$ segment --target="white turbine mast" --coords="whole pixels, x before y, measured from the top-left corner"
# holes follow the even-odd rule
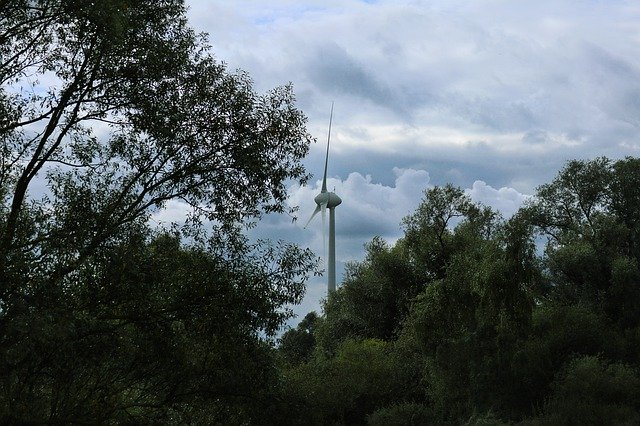
[[[333,192],[328,192],[327,187],[327,174],[329,149],[333,110],[333,103],[332,101],[328,134],[324,173],[321,192],[313,199],[317,206],[304,228],[306,228],[317,213],[321,212],[322,216],[322,222],[323,244],[326,252],[326,227],[325,223],[326,209],[329,208],[329,245],[327,266],[328,280],[328,292],[330,293],[336,289],[335,247],[335,207],[341,204],[341,198]]]

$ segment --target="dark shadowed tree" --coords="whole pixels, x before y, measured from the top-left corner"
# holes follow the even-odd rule
[[[256,94],[246,73],[231,73],[211,57],[203,40],[187,26],[182,0],[138,1],[115,0],[103,2],[46,0],[3,3],[0,48],[3,53],[0,75],[2,108],[0,182],[3,198],[3,218],[0,229],[0,276],[6,292],[11,292],[12,255],[33,256],[39,272],[57,280],[71,272],[96,248],[115,237],[121,225],[145,216],[173,198],[189,203],[196,213],[226,226],[266,211],[282,211],[286,180],[307,178],[298,160],[307,153],[310,138],[304,127],[305,117],[296,109],[290,87],[278,88],[265,95]],[[37,177],[41,183],[46,175],[47,190],[34,201],[27,196]],[[27,236],[21,227],[26,208],[39,219]]]
[[[523,214],[542,234],[550,237],[546,249],[546,264],[551,284],[551,297],[565,303],[577,303],[586,304],[597,310],[604,310],[609,318],[624,328],[637,327],[640,320],[640,288],[637,284],[640,273],[638,266],[640,259],[637,244],[640,229],[637,224],[637,214],[640,210],[635,184],[640,178],[640,161],[630,158],[613,162],[605,158],[589,161],[570,161],[552,182],[539,188],[536,198],[525,207]]]
[[[419,280],[404,241],[397,242],[393,247],[389,247],[380,237],[374,237],[372,241],[365,245],[366,257],[364,261],[347,264],[344,281],[338,290],[329,295],[324,307],[325,317],[318,329],[318,338],[322,347],[328,350],[335,348],[339,341],[348,338],[375,338],[387,340],[393,339],[408,311],[411,301],[423,287],[423,283]]]
[[[117,422],[156,421],[250,422],[267,406],[268,392],[275,392],[271,355],[266,342],[288,315],[285,305],[301,300],[304,278],[312,265],[310,254],[288,245],[249,244],[238,230],[266,212],[283,212],[287,180],[306,181],[306,174],[299,160],[307,153],[311,139],[305,129],[305,116],[296,109],[289,85],[258,95],[245,72],[230,72],[211,55],[205,39],[187,25],[183,0],[21,0],[0,2],[0,349],[2,421],[7,422],[89,422],[98,418]],[[149,217],[173,199],[191,206],[187,226],[170,238],[148,229]],[[204,233],[203,219],[213,225]]]
[[[517,411],[521,390],[511,370],[512,359],[519,339],[527,334],[531,316],[534,290],[540,287],[541,279],[535,253],[531,228],[518,216],[504,222],[496,213],[485,207],[471,202],[461,189],[448,186],[429,190],[416,212],[405,220],[406,232],[412,235],[412,246],[416,264],[424,267],[432,278],[414,301],[400,338],[400,346],[411,347],[422,354],[424,366],[424,380],[434,413],[439,422],[468,418],[475,413],[496,410],[502,415]]]
[[[405,236],[392,247],[377,237],[368,245],[366,261],[350,265],[343,285],[329,297],[316,327],[316,349],[307,361],[284,365],[283,378],[289,393],[290,411],[304,414],[296,422],[371,424],[636,424],[639,418],[638,385],[640,358],[638,229],[640,162],[632,158],[617,160],[570,161],[552,182],[539,188],[537,195],[506,222],[491,210],[472,202],[461,189],[450,186],[430,188],[416,211],[404,220]],[[547,236],[545,252],[539,251],[540,235]]]
[[[280,339],[279,350],[287,362],[294,364],[308,360],[313,352],[316,342],[315,331],[318,320],[318,315],[313,311],[305,316],[295,329],[287,330]]]

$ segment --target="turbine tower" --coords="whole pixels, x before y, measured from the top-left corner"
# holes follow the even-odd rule
[[[339,205],[342,201],[340,197],[333,192],[328,192],[327,187],[327,173],[329,149],[332,120],[333,110],[333,104],[332,102],[327,143],[324,173],[321,192],[313,199],[317,206],[304,228],[306,228],[317,213],[321,212],[322,220],[323,243],[326,248],[326,240],[325,233],[326,227],[325,223],[326,209],[329,208],[329,235],[328,270],[328,292],[330,293],[336,289],[335,247],[335,207]]]

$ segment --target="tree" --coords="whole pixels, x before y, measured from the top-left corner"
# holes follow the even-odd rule
[[[325,316],[318,329],[318,339],[322,347],[327,350],[332,350],[341,340],[349,338],[374,338],[386,340],[394,339],[398,330],[409,309],[411,301],[421,291],[423,284],[419,280],[418,275],[411,260],[405,243],[401,239],[391,248],[379,237],[375,237],[365,246],[366,256],[364,261],[349,263],[346,268],[345,278],[340,288],[330,294],[324,306]]]
[[[605,158],[589,161],[570,161],[552,182],[538,188],[537,195],[523,210],[523,216],[541,233],[549,238],[546,250],[546,266],[551,284],[550,297],[569,304],[578,302],[606,312],[610,318],[624,328],[636,327],[640,320],[640,290],[636,284],[640,273],[638,266],[640,252],[637,245],[640,230],[637,224],[637,215],[639,208],[636,183],[640,178],[640,162],[630,158],[613,162]]]
[[[432,411],[428,406],[416,403],[403,403],[380,409],[376,411],[367,417],[367,424],[372,426],[377,425],[386,425],[401,426],[405,425],[417,426],[432,423],[434,419]]]
[[[426,281],[445,277],[447,267],[453,253],[465,244],[462,238],[455,239],[452,229],[465,219],[467,228],[476,231],[475,235],[486,237],[494,231],[497,217],[490,209],[474,204],[462,189],[448,184],[443,187],[436,187],[426,190],[422,201],[414,213],[403,219],[406,244]]]
[[[287,362],[295,364],[308,360],[312,354],[316,344],[315,332],[316,324],[318,321],[318,315],[313,311],[306,315],[302,321],[298,325],[296,329],[290,329],[285,332],[280,339],[279,351],[284,357]]]
[[[637,424],[640,420],[640,374],[636,367],[618,363],[610,363],[595,356],[584,356],[573,360],[559,373],[553,384],[553,394],[544,407],[544,414],[539,418],[533,419],[532,424]]]
[[[343,286],[329,297],[315,328],[316,348],[307,361],[285,365],[284,376],[291,411],[304,414],[294,422],[339,423],[402,424],[510,424],[637,423],[640,348],[638,228],[640,162],[630,158],[613,162],[603,158],[590,161],[570,161],[553,181],[540,187],[537,195],[506,222],[489,209],[472,202],[461,189],[450,186],[429,189],[417,210],[404,220],[405,234],[393,247],[376,237],[368,246],[365,261],[350,265]],[[537,247],[539,234],[549,237],[543,254]]]
[[[511,416],[516,411],[522,389],[514,379],[511,364],[519,340],[527,334],[533,307],[533,290],[540,286],[540,279],[530,227],[517,216],[506,222],[489,209],[472,203],[459,188],[435,188],[429,192],[415,214],[405,220],[414,239],[416,264],[431,265],[430,259],[440,258],[434,277],[414,300],[401,337],[423,354],[425,369],[424,381],[436,415],[443,421],[467,418],[477,410],[484,413],[495,409],[501,415]],[[453,226],[442,228],[455,215],[459,215],[458,223]],[[418,253],[426,255],[426,259],[419,257]]]
[[[392,344],[376,339],[367,339],[359,340],[347,339],[339,343],[335,353],[328,356],[319,351],[307,363],[303,363],[285,371],[284,380],[289,392],[301,399],[291,414],[298,417],[290,423],[295,424],[309,422],[315,424],[365,424],[367,415],[372,413],[377,409],[402,401],[404,397],[403,391],[407,385],[406,377],[403,373],[403,360],[394,357]]]
[[[182,246],[177,235],[159,235],[149,240],[144,234],[131,232],[129,239],[105,253],[104,259],[95,259],[76,274],[74,284],[53,301],[38,294],[24,312],[5,318],[0,363],[3,373],[0,390],[0,418],[7,422],[28,421],[88,421],[99,418],[121,421],[125,419],[168,421],[209,420],[213,422],[226,422],[235,417],[254,422],[278,395],[278,385],[271,345],[261,335],[273,335],[288,316],[281,306],[299,301],[303,291],[303,272],[312,264],[313,256],[292,246],[274,247],[239,245],[239,239],[211,241],[211,246]]]
[[[205,39],[188,27],[183,0],[20,0],[0,3],[0,369],[0,418],[5,422],[88,422],[100,418],[111,422],[168,421],[252,422],[271,405],[267,403],[277,389],[270,337],[291,313],[285,306],[301,301],[304,281],[313,264],[310,253],[286,244],[249,244],[240,232],[266,212],[283,212],[288,180],[303,182],[308,178],[300,162],[311,141],[289,85],[261,95],[254,92],[250,77],[242,72],[232,73],[212,57]],[[171,200],[180,200],[192,208],[186,225],[169,236],[149,228],[149,217]]]
[[[71,273],[98,247],[116,237],[121,226],[144,217],[173,198],[190,203],[196,216],[214,220],[224,227],[267,211],[282,211],[286,180],[307,178],[299,161],[307,152],[310,138],[304,127],[305,117],[295,108],[291,87],[278,88],[261,97],[252,90],[250,77],[243,73],[232,74],[211,57],[203,40],[187,26],[182,0],[146,1],[112,0],[108,2],[46,0],[3,2],[0,42],[3,60],[0,70],[2,108],[0,186],[3,190],[3,218],[0,229],[0,278],[6,294],[16,290],[11,286],[12,257],[18,252],[36,252],[38,270],[56,280]],[[28,190],[44,172],[48,188],[41,203],[28,199]],[[30,235],[20,239],[26,206],[39,218]],[[73,247],[74,255],[56,256],[57,250],[70,254],[68,247]]]

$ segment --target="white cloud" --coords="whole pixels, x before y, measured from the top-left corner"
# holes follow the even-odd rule
[[[181,224],[185,222],[188,214],[191,209],[187,203],[179,200],[168,200],[163,208],[155,212],[151,215],[150,222],[152,225],[164,227],[169,227],[173,223]]]
[[[501,213],[504,218],[509,218],[518,210],[523,203],[532,196],[523,194],[513,188],[503,187],[496,189],[487,184],[483,181],[478,180],[473,183],[472,188],[466,189],[466,194],[470,196],[473,201],[478,202],[491,207]]]
[[[328,189],[339,195],[343,201],[336,209],[336,229],[338,250],[337,257],[342,260],[360,259],[362,254],[362,245],[376,235],[391,239],[398,238],[400,231],[400,223],[403,217],[415,210],[429,181],[429,174],[423,170],[403,169],[395,168],[393,172],[395,176],[395,186],[386,186],[380,183],[376,183],[371,175],[364,176],[359,173],[350,173],[345,180],[328,176],[327,183]],[[300,207],[298,226],[303,227],[315,207],[314,198],[321,190],[321,181],[316,181],[314,187],[292,187],[290,194],[289,203]],[[322,243],[321,220],[318,218],[306,230],[314,235],[313,245],[317,252],[321,252]]]

